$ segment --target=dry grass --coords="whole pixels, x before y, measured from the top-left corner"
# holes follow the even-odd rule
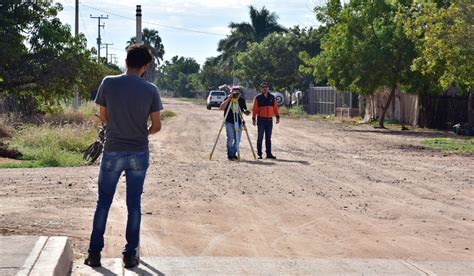
[[[0,117],[0,139],[7,138],[11,138],[14,134],[15,133],[15,129],[7,118]]]

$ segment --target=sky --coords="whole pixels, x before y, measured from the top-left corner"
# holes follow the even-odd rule
[[[297,25],[304,27],[316,26],[317,22],[313,10],[316,5],[322,5],[325,0],[226,0],[177,0],[173,1],[153,0],[130,1],[122,0],[81,0],[79,7],[79,32],[84,33],[88,41],[88,47],[97,47],[98,23],[97,19],[91,19],[90,16],[108,16],[107,20],[101,20],[101,24],[105,22],[105,27],[101,29],[102,43],[113,43],[108,48],[108,53],[117,55],[117,65],[124,67],[126,54],[125,50],[126,42],[135,36],[135,15],[136,5],[142,5],[142,28],[151,28],[158,31],[165,49],[164,60],[169,60],[175,55],[194,58],[201,66],[208,57],[220,55],[217,51],[218,41],[230,34],[229,22],[250,22],[249,11],[249,5],[252,5],[259,10],[264,6],[279,17],[278,22],[285,27],[291,27]],[[62,22],[71,26],[72,33],[74,31],[75,17],[75,0],[59,0],[64,9],[58,16]],[[105,49],[101,49],[101,56],[105,57]]]

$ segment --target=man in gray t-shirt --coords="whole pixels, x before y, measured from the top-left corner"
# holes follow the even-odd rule
[[[100,166],[98,182],[98,200],[93,222],[93,226],[88,253],[85,264],[94,267],[100,267],[101,251],[104,246],[104,235],[109,211],[120,175],[125,171],[126,181],[126,199],[128,214],[126,233],[125,237],[127,242],[122,253],[125,267],[129,268],[139,265],[138,255],[141,214],[141,195],[143,191],[144,182],[149,163],[148,136],[161,130],[160,112],[163,108],[157,87],[141,78],[153,58],[148,48],[143,45],[133,45],[128,48],[126,61],[127,65],[127,72],[121,75],[104,77],[99,89],[95,101],[100,107],[100,119],[107,124],[106,138]],[[147,127],[148,118],[151,118],[151,126]]]
[[[130,152],[143,151],[148,149],[148,137],[147,120],[151,113],[158,112],[163,109],[159,93],[157,87],[153,84],[148,82],[137,75],[133,74],[123,74],[116,76],[111,76],[104,78],[99,88],[95,102],[101,106],[107,108],[107,115],[108,119],[107,124],[106,139],[104,151],[109,152]]]

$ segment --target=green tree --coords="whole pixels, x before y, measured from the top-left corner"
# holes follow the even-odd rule
[[[63,6],[57,4],[53,5],[51,1],[17,1],[0,2],[0,34],[2,38],[0,42],[0,92],[10,110],[29,115],[39,111],[44,106],[56,104],[61,101],[67,101],[73,97],[73,86],[78,85],[82,96],[88,95],[94,79],[104,77],[100,74],[92,75],[100,71],[107,74],[106,69],[99,68],[90,60],[91,54],[87,49],[85,36],[81,35],[76,39],[71,36],[70,26],[62,24],[56,16]]]
[[[205,90],[217,89],[220,85],[232,83],[232,76],[230,72],[219,67],[218,62],[218,58],[214,57],[209,57],[211,58],[207,58],[199,75],[201,82]]]
[[[143,28],[142,40],[145,45],[148,46],[154,58],[152,63],[150,64],[146,73],[144,77],[151,82],[155,82],[157,75],[157,66],[161,64],[165,52],[161,37],[159,36],[159,32],[153,29]],[[136,43],[136,37],[132,37],[127,43],[128,44],[127,49],[131,45]]]
[[[188,58],[175,56],[169,61],[165,61],[164,64],[159,67],[157,81],[156,79],[156,84],[160,89],[169,90],[175,91],[178,96],[183,97],[193,97],[192,91],[200,87],[194,87],[199,86],[196,78],[197,78],[196,74],[199,72],[200,66],[193,58]]]
[[[228,27],[231,28],[231,34],[224,39],[220,40],[218,46],[218,51],[223,53],[219,56],[221,65],[231,68],[233,67],[233,59],[236,54],[247,49],[247,44],[254,42],[260,42],[268,35],[275,32],[282,33],[288,31],[278,23],[278,16],[273,12],[271,12],[263,6],[261,10],[257,10],[254,6],[250,5],[249,10],[250,22],[243,22],[239,23],[231,22]]]
[[[361,0],[353,0],[343,7],[338,14],[330,16],[335,19],[333,25],[329,27],[328,33],[322,40],[322,53],[314,57],[307,55],[302,56],[306,64],[304,72],[311,72],[318,81],[327,78],[329,84],[341,90],[347,90],[360,94],[371,94],[381,87],[387,87],[391,90],[388,99],[383,107],[379,120],[379,126],[384,128],[384,121],[386,112],[395,95],[396,89],[402,85],[409,84],[412,73],[410,67],[415,55],[413,42],[407,38],[402,25],[396,18],[396,12],[402,6],[402,2],[379,0],[375,1]]]
[[[404,22],[405,30],[407,34],[414,43],[419,54],[413,61],[412,69],[433,80],[444,89],[454,84],[460,87],[466,91],[474,84],[474,48],[473,44],[474,38],[474,5],[471,1],[463,0],[459,0],[453,1],[449,4],[439,5],[433,1],[421,0],[416,0],[409,9],[404,9],[401,15],[401,20]]]
[[[250,44],[247,50],[238,54],[237,59],[237,69],[235,73],[238,77],[252,81],[256,86],[263,80],[271,82],[275,88],[285,90],[290,93],[290,103],[292,94],[296,89],[302,90],[306,90],[312,80],[311,76],[297,70],[302,63],[299,57],[299,52],[306,51],[316,55],[320,50],[319,45],[320,39],[318,30],[310,29],[302,29],[295,27],[288,32],[283,34],[273,33],[264,38],[259,44],[257,42]]]

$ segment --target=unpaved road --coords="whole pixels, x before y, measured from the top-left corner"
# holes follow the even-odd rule
[[[142,208],[143,214],[141,248],[141,256],[206,256],[382,258],[425,260],[474,260],[474,177],[474,156],[445,155],[419,147],[419,140],[434,133],[393,132],[376,130],[368,126],[353,126],[321,121],[290,120],[283,117],[281,124],[275,126],[273,138],[274,153],[279,159],[254,161],[246,139],[242,141],[242,162],[226,161],[224,132],[211,162],[208,157],[222,120],[222,112],[185,102],[164,99],[164,108],[176,112],[178,116],[165,121],[162,131],[151,139],[152,163],[146,180]],[[76,168],[8,169],[0,170],[0,235],[31,234],[71,236],[76,258],[83,257],[86,252],[96,197],[98,166]],[[119,257],[124,243],[126,212],[122,177],[110,214],[106,237],[105,257]],[[255,146],[256,128],[249,125],[251,139]]]

